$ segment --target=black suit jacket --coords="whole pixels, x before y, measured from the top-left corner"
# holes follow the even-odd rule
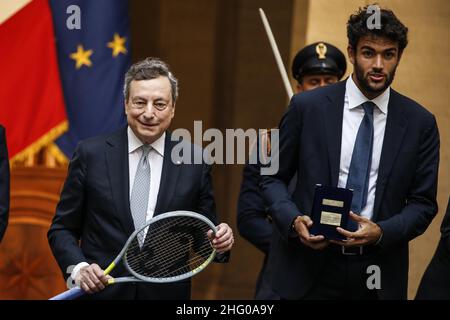
[[[0,243],[4,235],[8,222],[9,211],[10,193],[10,174],[8,152],[7,150],[5,129],[0,125]]]
[[[280,298],[273,290],[271,286],[272,268],[268,263],[273,229],[269,208],[260,189],[260,166],[258,163],[254,164],[249,163],[245,165],[243,172],[243,179],[241,185],[237,208],[237,225],[240,235],[265,254],[263,264],[257,280],[255,294],[255,299],[260,300],[276,300]],[[289,184],[289,193],[296,183],[296,176]]]
[[[418,289],[416,299],[421,300],[442,300],[440,299],[450,300],[450,196],[447,208],[441,227],[441,237],[438,246],[432,259],[425,272]]]
[[[255,299],[262,300],[272,300],[278,298],[277,294],[272,290],[270,283],[270,268],[267,264],[273,227],[269,219],[268,212],[268,208],[262,196],[259,188],[260,172],[260,166],[257,164],[247,164],[244,168],[242,182],[238,201],[237,214],[237,223],[239,234],[265,254],[263,265],[257,280],[255,294]]]
[[[299,244],[292,231],[292,224],[297,214],[310,214],[316,184],[337,186],[339,173],[344,100],[345,94],[345,80],[336,84],[296,95],[292,98],[288,111],[281,120],[280,133],[279,171],[276,175],[263,177],[261,185],[266,199],[270,204],[270,211],[277,230],[275,234],[270,257],[273,261],[274,269],[272,284],[275,290],[284,298],[295,299],[303,297],[313,284],[328,256],[320,251],[313,250]],[[373,215],[372,219],[382,228],[383,234],[375,262],[381,269],[381,288],[378,292],[379,299],[405,299],[407,292],[408,268],[408,242],[424,232],[437,212],[436,194],[439,156],[439,134],[434,116],[417,103],[391,89],[385,133],[379,167]],[[298,182],[291,198],[288,192],[287,185],[296,170],[298,174]]]
[[[129,200],[129,171],[127,130],[125,128],[113,134],[89,139],[79,144],[70,163],[68,174],[48,236],[49,242],[54,255],[65,277],[71,275],[66,272],[68,267],[83,261],[99,264],[101,268],[106,268],[119,252],[134,229]],[[167,132],[161,181],[154,215],[175,210],[189,210],[203,214],[216,224],[215,206],[210,173],[210,166],[202,164],[173,163],[171,159],[171,151],[178,142],[171,141],[171,136]],[[89,297],[103,299],[190,299],[190,280],[168,284],[121,284],[108,287],[100,293]],[[110,274],[115,277],[128,275],[124,267],[120,265]],[[201,152],[200,148],[188,143],[187,147],[191,148],[191,154]]]

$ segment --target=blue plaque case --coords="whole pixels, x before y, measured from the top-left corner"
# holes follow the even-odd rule
[[[333,240],[342,240],[346,237],[337,232],[337,226],[350,231],[348,223],[353,193],[353,191],[349,189],[334,187],[320,185],[316,185],[314,199],[311,213],[311,217],[313,224],[310,230],[310,234],[315,235],[323,235],[326,239]]]

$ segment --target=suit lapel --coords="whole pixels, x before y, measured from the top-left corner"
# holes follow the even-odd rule
[[[378,215],[382,197],[392,168],[403,141],[407,126],[407,120],[403,114],[403,109],[398,100],[398,93],[391,89],[390,98],[388,106],[388,112],[384,137],[377,180],[377,183],[375,197],[374,210],[372,220],[376,221]]]
[[[163,165],[159,190],[154,215],[157,215],[166,211],[169,204],[173,196],[176,187],[180,169],[182,165],[181,161],[177,161],[174,163],[171,158],[171,154],[173,147],[179,142],[171,140],[171,136],[169,132],[167,132],[165,142],[164,156],[163,161]]]
[[[128,237],[134,230],[133,220],[130,208],[129,197],[129,168],[128,145],[127,130],[126,126],[123,130],[107,138],[106,159],[107,167],[113,199],[113,201],[117,210],[117,214],[122,223],[124,230]]]
[[[335,86],[335,90],[327,95],[328,102],[323,109],[323,113],[327,143],[329,165],[331,186],[338,186],[339,171],[341,147],[343,113],[345,93],[345,88],[346,81],[342,81]]]

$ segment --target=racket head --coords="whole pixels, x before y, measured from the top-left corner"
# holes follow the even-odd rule
[[[214,236],[217,230],[213,223],[203,215],[190,211],[173,211],[155,216],[145,225],[132,234],[124,249],[123,262],[127,270],[136,278],[143,281],[157,283],[165,283],[174,282],[189,278],[203,270],[214,259],[216,252],[207,235],[208,230],[212,230]]]

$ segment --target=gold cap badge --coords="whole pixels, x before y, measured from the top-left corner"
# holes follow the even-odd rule
[[[316,45],[316,52],[318,55],[318,59],[326,59],[326,55],[327,49],[326,45],[324,43],[320,43]]]

